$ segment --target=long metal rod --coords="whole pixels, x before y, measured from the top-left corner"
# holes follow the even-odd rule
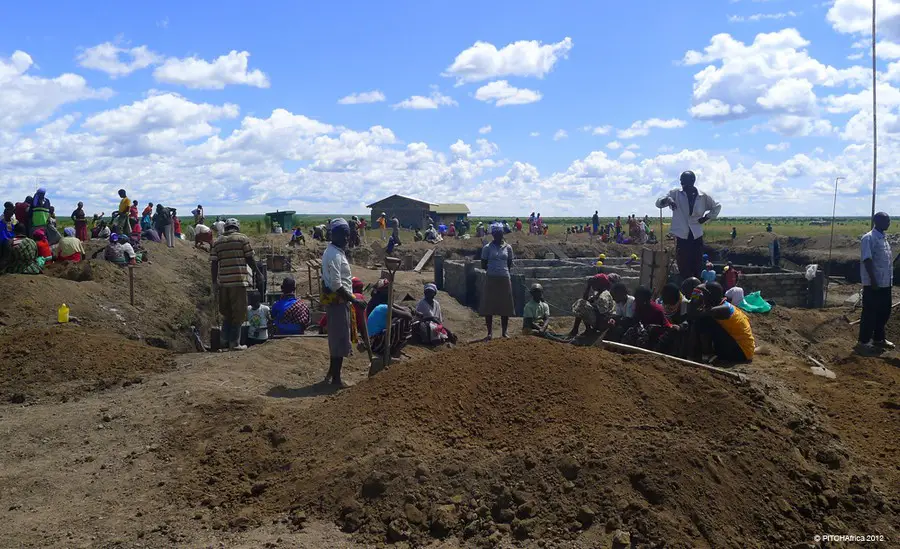
[[[828,289],[828,285],[831,264],[834,235],[834,231],[836,215],[836,201],[838,189],[838,181],[845,178],[840,176],[835,178],[834,189],[834,193],[833,210],[831,224],[831,233],[830,237],[828,261],[826,265],[826,269],[824,299],[825,305],[827,305]]]
[[[877,115],[876,111],[877,107],[876,94],[876,0],[872,0],[872,82],[873,88],[872,92],[873,108],[873,154],[872,193],[871,224],[874,228],[875,205],[876,201],[877,175]]]

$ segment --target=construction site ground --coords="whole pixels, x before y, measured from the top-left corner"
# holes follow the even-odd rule
[[[0,547],[572,547],[817,547],[816,534],[872,534],[886,541],[841,546],[891,547],[900,540],[900,352],[864,359],[851,354],[859,312],[844,302],[859,286],[833,284],[827,310],[776,309],[751,318],[760,351],[752,364],[736,367],[749,381],[743,386],[669,360],[565,345],[520,335],[521,319],[511,319],[512,339],[483,342],[484,320],[442,292],[439,296],[447,325],[461,337],[457,348],[407,347],[404,359],[370,380],[366,353],[357,351],[344,368],[351,387],[338,393],[321,384],[329,360],[325,338],[282,339],[238,353],[197,353],[191,338],[191,325],[206,339],[214,315],[207,255],[180,241],[174,249],[148,243],[151,263],[135,268],[135,306],[129,304],[128,272],[96,259],[78,267],[50,267],[46,276],[0,276],[0,425],[4,442],[0,450]],[[520,257],[544,257],[553,247],[575,257],[633,250],[601,247],[579,234],[579,240],[525,238],[513,243]],[[354,253],[354,274],[370,284],[378,278],[383,255],[377,243]],[[309,291],[303,260],[320,256],[323,245],[311,244],[290,252],[300,295]],[[420,298],[422,285],[434,278],[429,266],[424,273],[399,272],[397,294]],[[441,245],[446,256],[472,255],[479,242],[454,240]],[[55,309],[65,301],[77,321],[59,326]],[[257,241],[281,254],[287,235]],[[827,365],[835,378],[814,375],[810,357]],[[403,246],[418,259],[430,245],[418,243]],[[900,343],[900,316],[889,325],[889,336]],[[568,331],[567,319],[554,322],[553,330]],[[828,253],[798,242],[804,253]],[[270,291],[286,273],[271,275]]]

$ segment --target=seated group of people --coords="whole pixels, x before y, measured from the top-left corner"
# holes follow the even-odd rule
[[[755,342],[748,316],[727,298],[721,285],[715,282],[703,283],[697,278],[686,279],[681,286],[669,283],[662,290],[659,300],[653,301],[651,290],[639,286],[632,296],[616,274],[599,274],[589,278],[583,297],[575,302],[572,310],[576,317],[572,330],[565,336],[548,331],[550,312],[549,306],[543,298],[543,289],[538,283],[531,287],[532,300],[524,307],[524,333],[577,344],[591,344],[600,337],[607,341],[618,342],[692,360],[701,360],[712,355],[725,362],[739,363],[751,361],[755,351]],[[586,332],[579,333],[582,323]],[[736,292],[731,292],[731,296],[737,297]]]
[[[364,335],[367,328],[372,352],[377,355],[384,353],[386,343],[395,358],[410,341],[431,346],[447,343],[456,343],[457,339],[443,324],[443,316],[439,302],[435,298],[438,288],[433,284],[426,284],[423,298],[418,303],[415,310],[395,304],[392,310],[390,343],[385,341],[389,290],[389,280],[381,279],[373,286],[370,299],[364,307],[351,306],[351,340],[364,350]],[[260,294],[256,291],[248,295],[248,345],[255,345],[266,342],[272,335],[303,335],[310,326],[312,317],[309,305],[296,296],[296,281],[289,276],[282,282],[280,298],[270,307],[262,304]],[[353,277],[352,288],[355,298],[364,299],[364,284],[359,278]],[[327,333],[327,316],[323,316],[318,324],[321,333]]]

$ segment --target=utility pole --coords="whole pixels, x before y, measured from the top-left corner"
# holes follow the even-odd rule
[[[840,176],[835,178],[834,191],[833,213],[831,223],[831,234],[830,239],[828,261],[826,265],[825,284],[825,290],[824,295],[825,305],[827,305],[827,300],[829,280],[832,257],[833,241],[834,237],[836,213],[836,201],[838,189],[838,181],[847,178]]]
[[[872,92],[873,106],[873,154],[872,195],[871,224],[874,228],[875,205],[876,201],[877,175],[877,115],[876,110],[877,106],[876,97],[876,6],[876,0],[872,0],[872,84],[873,88]]]

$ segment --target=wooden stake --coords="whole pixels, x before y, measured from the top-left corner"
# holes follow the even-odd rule
[[[739,384],[746,384],[747,380],[745,375],[700,363],[633,346],[619,343],[604,341],[603,345],[615,349],[660,357],[671,360],[678,363],[691,366],[705,370],[713,374],[724,377]]]
[[[131,306],[134,306],[134,265],[128,265],[129,281],[130,303]]]

